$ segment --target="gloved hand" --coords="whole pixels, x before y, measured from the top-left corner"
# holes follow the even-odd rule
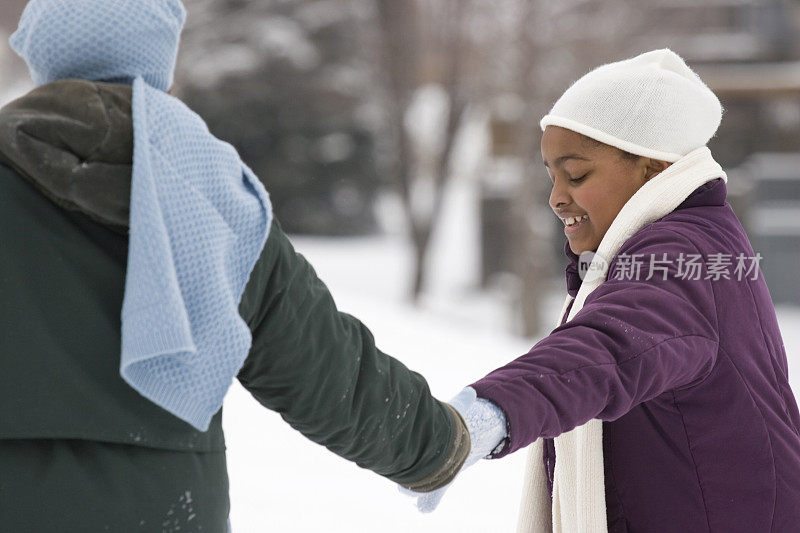
[[[502,444],[507,435],[505,415],[499,407],[490,401],[477,397],[476,391],[470,387],[466,387],[449,402],[459,413],[465,421],[471,439],[471,450],[459,472],[488,456]],[[399,486],[400,491],[410,496],[417,498],[417,507],[420,512],[427,513],[434,511],[452,482],[432,492],[418,493]]]

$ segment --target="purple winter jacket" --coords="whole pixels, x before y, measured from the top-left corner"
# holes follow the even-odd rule
[[[787,360],[771,299],[760,269],[744,272],[758,263],[743,228],[726,201],[727,187],[720,178],[697,188],[675,211],[636,232],[621,248],[610,264],[607,280],[588,296],[582,309],[524,355],[473,384],[479,396],[491,400],[505,410],[510,436],[498,458],[545,437],[545,464],[551,484],[555,458],[551,439],[594,418],[603,420],[603,445],[608,526],[610,532],[800,532],[800,417],[788,380]],[[575,256],[567,249],[571,261],[567,269],[567,289],[574,297],[580,285]],[[640,275],[636,276],[634,254],[640,254]],[[704,262],[699,272],[688,264],[697,264],[698,253]]]

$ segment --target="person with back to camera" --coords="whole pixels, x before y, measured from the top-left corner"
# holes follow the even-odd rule
[[[273,220],[268,194],[231,146],[212,137],[202,119],[165,92],[170,86],[185,10],[180,0],[31,0],[10,43],[28,64],[37,88],[0,110],[0,509],[2,532],[226,532],[230,505],[220,405],[232,379],[236,376],[255,398],[309,438],[349,460],[414,490],[431,491],[450,481],[471,450],[468,429],[454,408],[433,398],[424,378],[378,350],[366,326],[337,309],[327,289]]]
[[[476,419],[493,420],[484,427],[506,426],[491,457],[499,458],[530,444],[519,524],[519,532],[792,532],[800,530],[800,415],[788,379],[787,359],[772,302],[755,251],[727,201],[726,175],[706,146],[720,124],[723,110],[716,96],[676,53],[664,48],[594,69],[570,86],[541,121],[543,162],[553,184],[548,204],[565,225],[567,298],[557,327],[527,353],[464,389],[452,402]],[[447,487],[418,497],[417,504],[422,511],[434,510]],[[503,417],[493,416],[487,405],[501,408]],[[582,280],[578,260],[589,265]]]

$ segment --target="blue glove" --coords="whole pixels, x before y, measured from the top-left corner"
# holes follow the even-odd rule
[[[459,472],[488,456],[502,445],[507,436],[505,415],[499,407],[490,401],[477,397],[476,391],[470,387],[466,387],[449,402],[462,416],[466,424],[471,439],[471,450]],[[427,513],[434,511],[452,482],[450,484],[428,493],[419,493],[400,487],[401,492],[413,497],[417,498],[417,507],[420,512]]]

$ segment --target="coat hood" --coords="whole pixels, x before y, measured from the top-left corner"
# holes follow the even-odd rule
[[[42,86],[0,109],[0,156],[51,200],[62,208],[80,212],[120,233],[127,233],[129,214],[133,141],[130,86],[78,80],[62,80]]]

